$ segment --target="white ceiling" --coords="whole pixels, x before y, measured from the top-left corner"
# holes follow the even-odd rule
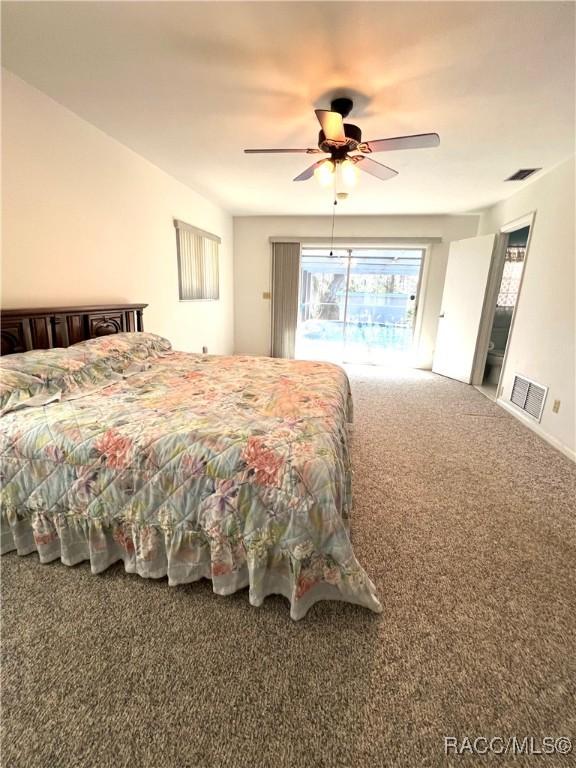
[[[340,209],[342,214],[469,212],[513,194],[522,184],[502,181],[520,167],[551,167],[574,153],[574,3],[547,2],[375,2],[232,2],[3,2],[3,62],[7,68],[182,181],[237,214],[322,214],[331,212],[331,194],[313,180],[296,184],[290,180],[315,158],[304,155],[245,156],[244,147],[316,146],[318,128],[312,108],[329,106],[330,93],[359,91],[358,107],[347,120],[360,124],[365,139],[435,131],[441,135],[441,148],[380,154],[377,158],[401,172],[397,178],[383,183],[363,173],[356,189]]]

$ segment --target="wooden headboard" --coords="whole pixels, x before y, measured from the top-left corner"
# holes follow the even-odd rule
[[[0,310],[1,334],[1,354],[4,355],[32,350],[67,346],[91,338],[127,331],[143,331],[143,311],[147,304],[115,304],[107,305],[78,306]]]

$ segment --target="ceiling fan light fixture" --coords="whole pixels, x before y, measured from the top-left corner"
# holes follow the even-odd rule
[[[344,159],[339,165],[339,170],[340,180],[343,187],[348,188],[354,187],[357,181],[358,173],[355,164],[349,159]]]
[[[314,175],[320,184],[322,186],[326,187],[332,185],[334,178],[334,163],[330,160],[326,160],[316,167],[314,171]]]

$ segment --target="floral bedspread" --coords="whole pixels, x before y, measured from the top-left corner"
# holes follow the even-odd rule
[[[346,429],[351,405],[347,374],[337,366],[321,363],[240,356],[208,357],[176,352],[152,360],[150,368],[84,397],[2,416],[0,437],[2,552],[16,549],[21,554],[38,551],[42,563],[59,558],[68,566],[89,559],[95,574],[121,558],[127,571],[154,578],[167,576],[171,585],[209,578],[216,593],[225,595],[248,586],[250,603],[260,605],[269,593],[283,594],[290,601],[292,618],[299,620],[318,599],[338,599],[362,605],[377,612],[381,610],[373,585],[356,559],[347,533],[352,491]]]

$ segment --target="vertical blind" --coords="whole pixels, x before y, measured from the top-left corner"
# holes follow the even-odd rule
[[[174,225],[176,229],[179,285],[179,297],[181,301],[194,300],[219,300],[219,247],[221,240],[216,236],[178,220],[174,220]]]
[[[271,353],[273,357],[294,358],[298,311],[299,276],[300,270],[300,243],[296,242],[281,243],[276,241],[272,247],[272,336]]]

